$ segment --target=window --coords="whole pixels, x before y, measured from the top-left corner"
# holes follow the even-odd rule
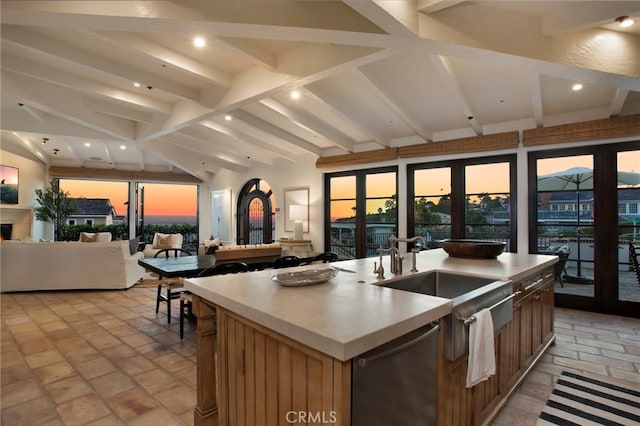
[[[91,219],[85,219],[85,224],[89,226],[93,226],[93,220]]]
[[[626,204],[619,203],[618,206],[618,213],[622,213],[622,214],[626,213]]]
[[[440,247],[439,241],[446,238],[467,238],[503,241],[507,243],[507,250],[516,249],[516,228],[515,195],[516,177],[515,156],[501,156],[478,159],[467,159],[411,165],[408,166],[408,203],[408,236],[424,236],[430,248]]]
[[[377,255],[379,246],[388,247],[390,235],[397,235],[397,167],[374,169],[325,174],[325,193],[329,195],[325,202],[325,233],[325,246],[327,250],[337,253],[341,259],[359,258]]]

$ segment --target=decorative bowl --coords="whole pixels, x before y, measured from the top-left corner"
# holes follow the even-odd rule
[[[451,257],[455,257],[477,259],[494,259],[503,252],[506,246],[506,243],[502,242],[467,239],[447,239],[442,241],[442,247]]]
[[[304,286],[322,283],[334,278],[337,274],[338,270],[331,268],[325,269],[315,269],[284,273],[273,275],[272,280],[280,285],[292,287]]]

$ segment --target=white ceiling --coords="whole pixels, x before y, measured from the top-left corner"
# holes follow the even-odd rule
[[[304,155],[318,157],[576,122],[640,113],[640,6],[640,1],[511,1],[399,0],[287,1],[265,0],[173,1],[2,1],[1,6],[1,113],[2,143],[18,144],[50,165],[128,170],[185,172],[205,180],[224,168],[245,174],[258,162],[270,165],[277,157],[294,161]],[[630,29],[620,29],[614,19],[625,14],[639,21]],[[197,35],[206,38],[205,48],[193,47],[192,38]],[[576,81],[584,84],[583,90],[575,93],[570,88]],[[289,97],[292,89],[300,90],[300,100]]]

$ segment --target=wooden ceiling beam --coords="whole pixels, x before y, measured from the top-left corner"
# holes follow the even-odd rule
[[[106,169],[67,167],[52,166],[48,168],[50,177],[63,178],[109,179],[124,180],[149,181],[157,181],[179,183],[186,183],[199,184],[203,181],[191,175],[174,173],[142,171],[134,171]]]

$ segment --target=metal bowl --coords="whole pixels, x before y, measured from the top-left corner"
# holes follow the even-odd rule
[[[442,247],[450,256],[455,257],[477,259],[494,259],[503,252],[506,246],[506,243],[502,242],[467,239],[447,239],[442,241]]]

